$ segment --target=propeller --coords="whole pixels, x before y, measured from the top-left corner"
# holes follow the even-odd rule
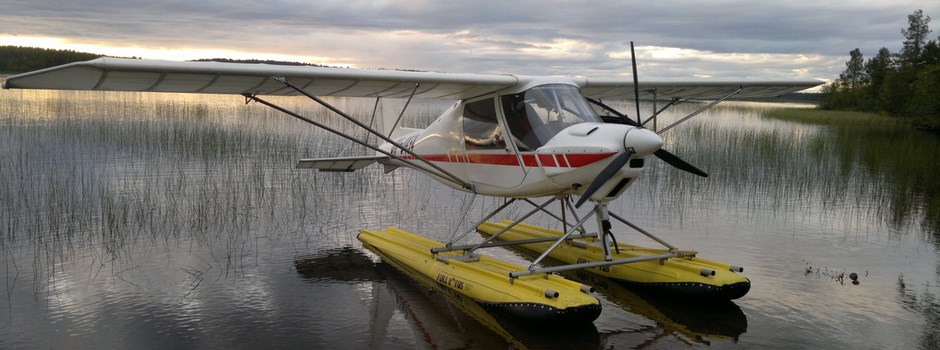
[[[708,177],[708,174],[670,152],[663,149],[659,149],[653,154],[658,158],[670,165],[681,170],[703,177]],[[640,122],[632,120],[625,115],[597,100],[588,98],[589,101],[603,108],[607,111],[612,113],[620,118],[605,118],[604,122],[625,124],[637,127],[642,128]],[[640,119],[639,104],[639,92],[638,77],[637,73],[633,42],[631,40],[631,58],[633,66],[634,88],[635,98],[637,109],[637,118]]]
[[[605,183],[620,169],[628,162],[631,156],[635,153],[634,149],[628,147],[625,152],[617,156],[608,166],[604,168],[581,196],[575,206],[577,209],[585,202]],[[637,121],[632,120],[625,115],[597,100],[588,98],[589,101],[601,107],[617,116],[619,118],[604,118],[604,122],[626,124],[639,128],[643,128],[641,124],[639,101],[639,89],[637,69],[634,47],[634,43],[630,41],[634,86],[634,92],[636,104]],[[660,148],[652,154],[670,165],[681,170],[703,177],[708,177],[708,174],[670,152]]]
[[[653,153],[658,158],[670,165],[684,171],[703,177],[708,177],[708,174],[673,154],[663,149],[660,149]],[[599,101],[588,98],[589,101],[601,107],[617,116],[619,118],[605,118],[604,122],[611,123],[616,123],[625,124],[641,128],[641,126],[631,119],[616,110],[605,105]]]
[[[633,148],[627,148],[625,152],[616,157],[610,164],[602,170],[580,198],[574,206],[578,208],[588,199],[605,183],[619,170],[629,161],[634,152]]]

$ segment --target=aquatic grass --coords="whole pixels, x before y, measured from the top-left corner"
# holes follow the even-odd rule
[[[36,248],[37,266],[48,270],[73,254],[91,254],[101,263],[121,266],[116,272],[133,265],[135,252],[148,247],[169,252],[182,244],[208,249],[220,273],[241,273],[245,260],[265,242],[289,241],[299,253],[326,247],[357,245],[354,234],[364,227],[395,225],[439,239],[450,238],[470,198],[413,171],[401,170],[386,175],[379,166],[352,173],[322,173],[292,169],[298,158],[372,154],[367,150],[269,109],[228,96],[202,96],[123,93],[47,92],[5,94],[0,99],[0,250],[31,243]],[[808,220],[858,220],[831,224],[851,228],[863,226],[862,218],[876,217],[892,228],[918,224],[936,229],[936,210],[935,182],[928,180],[936,153],[924,155],[917,148],[930,143],[898,142],[902,134],[886,132],[856,136],[849,130],[766,119],[758,108],[736,106],[712,110],[664,134],[667,149],[712,174],[706,180],[680,172],[653,158],[641,183],[630,189],[623,200],[612,204],[614,210],[627,206],[671,209],[655,211],[666,223],[696,218],[722,208],[755,214],[767,212],[801,216]],[[362,133],[348,122],[303,99],[277,98],[278,103],[354,133]],[[467,216],[474,219],[502,203],[501,199],[478,197]],[[365,119],[371,112],[372,104],[340,99],[332,101]],[[431,121],[448,104],[413,105],[425,121]],[[700,106],[688,104],[660,119],[660,127]],[[517,217],[532,208],[522,203],[504,212],[502,217]],[[557,227],[555,220],[536,214],[533,224]],[[632,110],[630,103],[621,103],[621,110]]]
[[[684,221],[686,206],[702,211],[720,207],[749,212],[785,213],[823,222],[838,220],[856,220],[838,223],[851,230],[855,227],[868,226],[861,218],[877,218],[893,231],[920,224],[940,237],[940,222],[931,195],[939,185],[933,174],[937,157],[938,140],[895,123],[872,123],[820,126],[766,118],[765,113],[773,113],[779,109],[760,109],[747,106],[718,107],[664,134],[665,148],[710,173],[711,177],[704,179],[676,170],[656,160],[634,192],[627,192],[633,202],[651,204],[655,207],[678,209],[659,211],[664,220]],[[685,114],[679,111],[664,115],[660,126]]]
[[[347,142],[263,107],[217,102],[231,98],[166,96],[129,93],[41,92],[5,92],[0,97],[0,194],[0,245],[5,250],[31,241],[47,263],[35,266],[53,266],[80,248],[105,263],[129,262],[133,257],[128,248],[139,249],[141,243],[169,246],[172,242],[191,241],[201,245],[221,247],[227,268],[262,237],[295,239],[313,234],[336,235],[335,230],[316,229],[325,223],[314,206],[343,204],[343,198],[322,199],[322,193],[363,192],[382,173],[322,174],[292,169],[298,158],[336,155]],[[351,127],[325,112],[286,98],[281,102],[316,118],[335,121],[342,127]]]

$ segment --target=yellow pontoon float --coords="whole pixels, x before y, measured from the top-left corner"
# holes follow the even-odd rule
[[[523,276],[532,274],[549,273],[579,268],[630,285],[652,289],[661,292],[680,295],[693,298],[730,300],[740,298],[750,290],[750,280],[738,274],[743,268],[696,257],[697,252],[671,248],[655,249],[620,243],[614,245],[610,259],[605,259],[605,252],[598,238],[581,236],[560,241],[562,232],[536,226],[505,220],[499,223],[486,221],[477,227],[477,231],[488,238],[497,235],[500,240],[518,243],[518,246],[543,255],[527,269],[512,272],[511,276]],[[539,268],[534,265],[546,256],[564,262],[564,266]]]
[[[443,248],[445,244],[393,227],[383,230],[364,230],[357,236],[363,245],[400,270],[421,280],[434,280],[440,289],[448,291],[454,298],[470,298],[489,311],[503,314],[525,322],[565,324],[591,322],[599,316],[601,309],[598,299],[591,294],[591,287],[553,275],[529,276],[510,278],[510,272],[523,269],[523,267],[489,257],[455,251],[432,254],[432,248]]]

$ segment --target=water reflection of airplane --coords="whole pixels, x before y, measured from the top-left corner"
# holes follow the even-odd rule
[[[669,298],[639,290],[634,291],[615,280],[582,271],[563,272],[563,276],[595,287],[595,291],[606,297],[606,299],[627,311],[653,321],[659,326],[660,330],[650,330],[655,335],[644,343],[652,344],[661,338],[675,334],[681,339],[710,345],[711,340],[724,340],[737,341],[740,335],[747,331],[747,317],[735,303],[730,301],[712,301],[708,303],[698,303],[694,301],[678,302],[673,298]]]
[[[388,335],[389,325],[396,310],[405,315],[415,339],[429,348],[502,348],[508,344],[497,339],[501,338],[514,348],[561,348],[584,349],[598,348],[600,344],[596,328],[589,323],[582,327],[558,329],[547,333],[545,328],[534,328],[496,314],[488,313],[476,302],[438,287],[433,281],[419,280],[420,286],[412,282],[407,276],[415,279],[418,275],[405,275],[380,260],[374,260],[360,250],[352,248],[340,248],[311,257],[306,257],[295,260],[295,268],[302,277],[309,280],[354,283],[371,282],[370,348],[382,348]]]

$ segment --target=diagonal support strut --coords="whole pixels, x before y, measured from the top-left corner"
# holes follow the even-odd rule
[[[284,84],[337,114],[373,134],[409,155],[435,169],[440,174],[434,174],[439,176],[443,175],[470,192],[474,192],[472,185],[463,180],[406,147],[402,145],[367,125],[354,118],[348,114],[317,97],[298,87],[283,77],[270,77],[274,80]]]

